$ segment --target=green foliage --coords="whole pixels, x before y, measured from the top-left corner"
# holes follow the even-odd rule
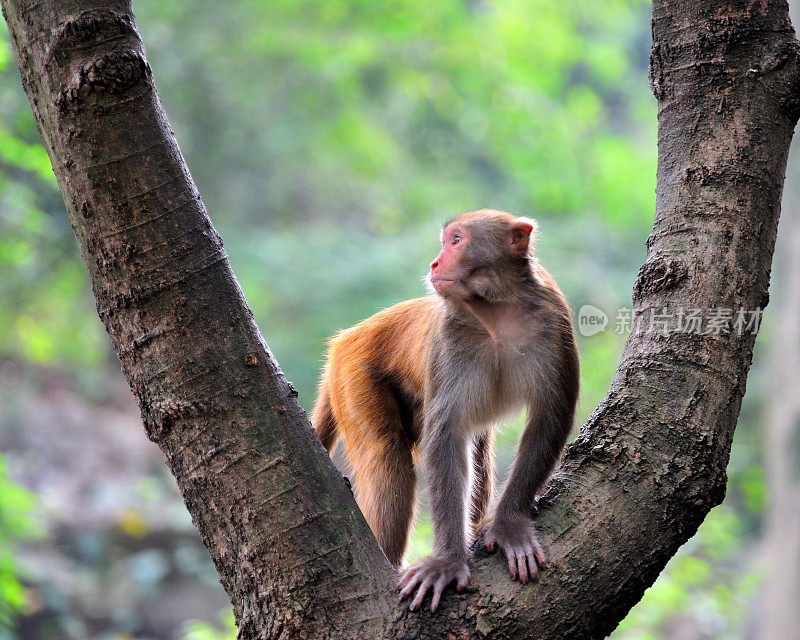
[[[48,156],[41,144],[28,144],[6,131],[0,130],[0,159],[17,168],[26,170],[36,174],[52,186],[56,186],[56,182]]]
[[[406,554],[405,562],[412,563],[431,553],[433,545],[433,527],[429,511],[422,511],[419,515],[414,532],[410,542],[409,548]]]
[[[736,640],[742,637],[742,630],[749,620],[750,612],[748,605],[758,585],[760,575],[754,570],[743,571],[736,561],[742,552],[741,526],[739,517],[731,510],[721,506],[713,510],[700,527],[697,533],[669,563],[655,584],[647,590],[642,600],[630,613],[611,636],[612,640],[650,640],[673,637],[672,628],[678,625],[697,629],[693,637],[704,637],[722,640]]]
[[[99,331],[100,325],[93,312],[85,270],[75,250],[74,241],[65,234],[69,229],[64,220],[44,212],[40,206],[41,198],[24,182],[0,173],[0,271],[11,276],[0,279],[0,341],[7,356],[13,355],[38,364],[68,363],[93,366],[102,365],[107,351],[105,340]]]
[[[189,5],[140,0],[136,14],[173,125],[257,317],[279,359],[310,406],[325,336],[389,303],[425,292],[418,280],[436,249],[436,225],[457,211],[490,205],[541,217],[545,243],[565,249],[589,227],[607,255],[632,240],[640,243],[651,217],[655,151],[652,101],[645,82],[647,4],[641,0],[614,2],[600,9],[590,1],[467,3],[444,0],[423,4],[399,1],[383,6],[337,1],[221,4],[205,0]],[[27,102],[17,88],[0,100],[0,160],[15,169],[0,181],[0,269],[11,276],[0,281],[0,354],[44,364],[76,365],[84,378],[109,364],[108,350],[45,155],[41,149]],[[579,267],[556,274],[574,300],[582,295]],[[627,252],[618,267],[629,279],[639,257]],[[0,85],[19,85],[15,68],[0,69]]]
[[[15,549],[20,540],[40,533],[40,529],[32,518],[31,513],[34,502],[32,495],[9,480],[1,457],[0,458],[0,637],[4,629],[11,625],[14,614],[20,610],[25,603],[24,590],[18,579],[18,569],[15,559]]]
[[[11,357],[39,364],[74,367],[89,377],[103,378],[102,369],[107,365],[108,347],[95,313],[85,271],[75,245],[49,160],[36,130],[30,107],[19,85],[18,71],[13,65],[5,22],[0,20],[0,85],[3,89],[0,100],[0,274],[0,357]]]
[[[436,252],[438,228],[428,224],[429,239],[421,243],[416,235],[408,233],[378,239],[365,232],[348,230],[337,225],[321,222],[300,234],[292,230],[268,233],[255,232],[241,242],[233,258],[234,269],[241,280],[246,297],[284,370],[300,390],[300,400],[307,409],[313,404],[322,349],[326,339],[336,330],[349,326],[380,308],[409,297],[423,295],[425,291],[419,276],[418,264],[426,264],[427,256]]]
[[[216,189],[206,190],[212,212],[236,206],[248,220],[288,221],[321,216],[363,221],[375,232],[392,232],[413,222],[447,218],[454,212],[488,205],[523,212],[606,217],[619,230],[647,218],[652,206],[653,168],[655,155],[651,110],[637,105],[652,102],[644,80],[643,28],[647,20],[647,3],[635,1],[598,5],[582,0],[561,3],[508,1],[490,4],[443,0],[425,4],[403,1],[377,5],[326,0],[313,3],[251,1],[222,6],[208,0],[179,8],[151,0],[144,0],[136,9],[162,91],[188,157],[205,158],[193,168],[202,188],[234,173],[237,183],[217,202]],[[208,47],[185,47],[186,40],[208,42]]]
[[[219,625],[221,629],[205,621],[189,621],[185,624],[184,631],[182,636],[183,640],[234,640],[237,636],[237,630],[235,625],[233,613],[231,609],[221,611],[218,617]]]

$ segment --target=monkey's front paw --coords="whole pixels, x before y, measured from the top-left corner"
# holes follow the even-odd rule
[[[539,567],[546,568],[544,553],[538,541],[533,520],[525,515],[519,515],[510,517],[496,517],[484,526],[481,532],[487,551],[491,552],[495,550],[495,546],[499,546],[506,557],[509,570],[512,580],[518,576],[522,583],[526,585],[529,578],[533,581],[538,581]]]
[[[456,581],[456,588],[460,593],[466,586],[470,576],[470,569],[467,561],[462,558],[446,558],[434,556],[428,556],[406,569],[403,573],[399,582],[400,596],[401,600],[409,596],[414,589],[419,585],[410,607],[412,611],[420,607],[428,589],[433,589],[430,609],[433,613],[438,607],[442,592],[451,582]]]

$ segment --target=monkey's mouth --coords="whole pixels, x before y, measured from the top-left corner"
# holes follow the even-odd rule
[[[452,278],[438,277],[439,276],[430,278],[431,284],[436,291],[442,291],[452,286],[456,283],[456,279]]]
[[[435,292],[441,295],[449,295],[457,283],[457,278],[436,277],[429,280]]]

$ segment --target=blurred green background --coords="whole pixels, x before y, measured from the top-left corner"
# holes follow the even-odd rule
[[[650,4],[640,0],[563,0],[446,0],[374,2],[257,0],[169,2],[137,0],[134,8],[157,84],[177,138],[266,340],[310,409],[327,336],[398,300],[425,294],[422,278],[438,248],[438,227],[458,212],[490,206],[539,219],[538,255],[568,295],[574,310],[590,303],[610,315],[608,330],[580,340],[583,383],[578,422],[585,420],[609,387],[626,336],[615,331],[617,309],[630,307],[631,286],[642,260],[653,216],[656,154],[656,105],[647,84]],[[46,154],[42,149],[3,25],[0,29],[0,452],[0,639],[233,639],[230,608],[158,451],[147,439],[94,307],[91,291]],[[613,635],[617,639],[759,638],[769,580],[767,451],[773,366],[781,351],[771,344],[774,310],[766,313],[734,446],[727,496]],[[519,424],[507,427],[499,439],[501,472],[508,467]],[[423,554],[430,543],[430,522],[423,512],[410,555]]]

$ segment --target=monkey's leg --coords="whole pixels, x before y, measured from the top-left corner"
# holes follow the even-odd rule
[[[330,454],[336,443],[338,435],[337,423],[333,413],[327,381],[323,381],[320,386],[318,397],[311,417],[311,421],[317,435],[328,453]]]
[[[470,518],[473,528],[477,527],[485,515],[492,495],[494,483],[494,431],[490,429],[475,437],[472,454],[474,475],[473,479]]]
[[[414,518],[416,477],[414,471],[410,447],[406,443],[389,440],[370,443],[368,452],[359,456],[357,461],[350,459],[354,474],[357,501],[370,527],[391,563],[396,566],[400,565],[408,542],[411,525]]]
[[[348,460],[353,473],[356,500],[370,527],[388,558],[395,566],[399,566],[408,542],[409,533],[414,516],[416,479],[412,459],[412,444],[402,423],[400,409],[394,395],[382,386],[362,384],[351,395],[347,414],[343,415],[339,427],[347,452]]]

